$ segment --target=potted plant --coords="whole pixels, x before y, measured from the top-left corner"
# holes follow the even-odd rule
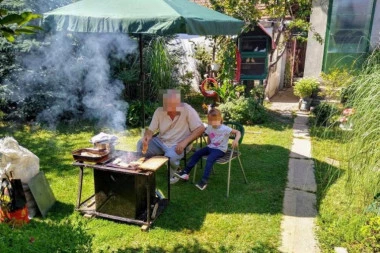
[[[300,110],[309,110],[311,102],[312,101],[311,96],[318,88],[319,83],[317,79],[313,78],[303,78],[301,79],[295,83],[294,90],[294,94],[299,97],[300,97]]]

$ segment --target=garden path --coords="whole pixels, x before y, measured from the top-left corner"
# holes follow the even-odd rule
[[[270,109],[278,112],[284,116],[291,117],[292,113],[297,113],[293,125],[293,142],[289,158],[288,179],[283,202],[283,217],[281,226],[282,232],[282,241],[279,250],[285,253],[316,253],[320,252],[317,241],[315,237],[315,219],[317,214],[316,203],[316,192],[317,188],[314,173],[314,163],[311,157],[311,144],[308,126],[308,113],[299,111],[298,106],[299,99],[293,95],[293,88],[286,88],[270,99]]]

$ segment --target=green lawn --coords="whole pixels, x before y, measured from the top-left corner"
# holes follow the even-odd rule
[[[249,183],[245,184],[237,162],[233,166],[231,176],[230,198],[226,199],[227,166],[216,166],[206,190],[201,192],[191,183],[180,182],[172,186],[171,202],[149,232],[141,232],[139,226],[116,222],[99,218],[87,219],[74,210],[77,196],[78,178],[78,168],[71,165],[73,161],[70,151],[90,146],[89,139],[104,129],[97,129],[89,124],[80,124],[61,126],[54,130],[50,130],[37,127],[10,127],[4,124],[0,126],[0,136],[12,136],[24,147],[30,150],[40,158],[40,168],[45,174],[55,195],[57,202],[49,212],[46,218],[36,217],[27,225],[19,229],[11,229],[6,225],[0,223],[0,252],[154,252],[276,252],[280,242],[280,226],[282,215],[282,203],[286,182],[289,150],[292,142],[292,120],[285,120],[273,115],[267,124],[255,126],[245,126],[246,132],[241,148],[242,159]],[[123,133],[118,133],[120,143],[116,148],[126,150],[135,150],[135,144],[140,137],[138,129],[132,129]],[[88,168],[85,172],[84,197],[93,193],[93,185],[92,171]],[[166,173],[162,168],[157,174],[157,185],[162,187]],[[198,170],[197,177],[202,175]]]

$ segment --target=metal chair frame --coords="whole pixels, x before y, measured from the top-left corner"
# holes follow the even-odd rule
[[[240,157],[241,153],[239,150],[239,145],[236,150],[234,148],[230,148],[226,151],[225,155],[217,160],[216,163],[220,164],[224,164],[228,163],[228,168],[227,189],[227,195],[226,193],[227,199],[229,196],[230,183],[231,173],[231,163],[235,158],[239,158],[238,159],[243,176],[246,184],[248,183],[242,163]],[[241,124],[234,122],[226,122],[223,124],[229,125],[238,130],[241,132],[241,137],[239,141],[239,144],[241,144],[244,136],[244,128]],[[197,166],[195,166],[194,171],[193,179],[193,183],[195,183],[196,172],[197,170]],[[236,137],[232,136],[231,135],[230,139],[234,139]],[[206,160],[208,156],[204,156],[203,159]],[[202,164],[202,159],[201,162],[200,166],[203,167]],[[200,137],[204,139],[204,136]],[[213,170],[214,172],[214,167]]]

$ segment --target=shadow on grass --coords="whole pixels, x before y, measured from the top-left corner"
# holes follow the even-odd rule
[[[321,140],[341,140],[343,141],[349,139],[348,137],[352,134],[350,131],[346,131],[342,130],[337,126],[331,127],[323,127],[313,126],[313,124],[310,128],[310,135],[314,137]]]
[[[157,226],[167,229],[176,230],[199,230],[203,224],[205,219],[208,214],[248,214],[252,213],[263,214],[278,214],[282,212],[282,204],[287,177],[287,170],[289,150],[279,146],[271,145],[250,145],[242,144],[240,149],[242,153],[241,157],[243,165],[248,181],[246,185],[237,158],[232,163],[231,174],[230,193],[229,198],[226,197],[227,189],[227,182],[228,164],[222,165],[215,165],[214,169],[215,173],[211,175],[208,184],[207,189],[203,191],[198,190],[192,182],[194,168],[191,174],[189,182],[185,182],[181,181],[171,187],[171,202],[167,208],[157,221]],[[158,186],[165,176],[165,171],[163,170],[158,172],[157,176]],[[195,183],[202,177],[203,170],[198,167]]]
[[[318,160],[314,160],[315,166],[315,176],[317,184],[317,205],[318,211],[322,201],[325,197],[329,189],[338,179],[344,175],[344,170],[332,165],[325,162],[322,162]]]
[[[283,131],[283,130],[291,128],[294,121],[294,117],[290,115],[287,115],[285,116],[278,112],[267,109],[267,119],[265,123],[261,124],[260,125],[260,126],[278,131]]]
[[[84,222],[78,221],[74,221],[66,219],[59,222],[43,221],[34,218],[30,223],[20,228],[12,228],[6,224],[0,224],[0,249],[2,253],[27,252],[91,252],[92,242],[93,236],[87,233]]]
[[[68,204],[58,201],[57,200],[48,212],[47,217],[47,218],[51,219],[51,220],[59,222],[72,214],[75,208],[74,205],[70,204]]]
[[[344,175],[345,171],[339,168],[336,160],[335,162],[332,158],[330,163],[314,159],[315,176],[317,184],[317,206],[319,210],[321,202],[324,198],[329,189],[340,177]],[[346,139],[347,141],[350,138],[346,138],[352,133],[349,131],[345,131],[341,130],[338,126],[325,127],[317,126],[313,125],[310,129],[310,136],[318,141],[331,141],[329,140],[337,141],[343,145]],[[315,121],[312,119],[311,124]]]
[[[160,247],[149,246],[145,248],[138,247],[132,248],[128,248],[120,249],[116,251],[117,253],[146,252],[152,252],[161,253],[171,252],[175,253],[176,252],[199,253],[216,252],[214,253],[223,252],[235,252],[236,248],[232,246],[228,247],[220,246],[222,247],[216,248],[209,244],[205,243],[201,243],[196,240],[191,240],[193,241],[182,245],[177,243],[172,250],[168,250]],[[258,242],[251,248],[246,250],[246,252],[265,253],[279,253],[279,250],[270,245]]]

